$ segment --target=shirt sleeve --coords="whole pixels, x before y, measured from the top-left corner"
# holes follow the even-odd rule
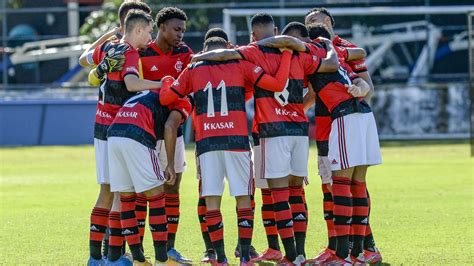
[[[173,83],[170,88],[171,92],[172,91],[180,97],[183,97],[191,93],[192,89],[190,85],[190,71],[192,71],[188,68],[187,67]]]
[[[305,75],[309,75],[314,73],[317,72],[321,64],[321,57],[317,56],[312,50],[310,53],[299,53],[298,57],[303,68]]]
[[[121,77],[123,78],[127,75],[132,74],[138,76],[136,77],[140,77],[139,68],[139,55],[137,51],[133,49],[130,49],[125,52],[125,60],[123,68],[121,72]]]
[[[102,48],[104,44],[101,44],[94,49],[92,57],[94,64],[97,65],[101,62],[102,58]]]
[[[244,75],[245,79],[249,84],[256,85],[265,73],[263,69],[259,66],[252,63],[244,60],[240,60],[239,65],[239,67],[241,71]]]
[[[190,113],[191,113],[192,107],[192,105],[188,97],[183,97],[185,98],[179,98],[175,101],[169,106],[170,111],[176,111],[180,112],[183,117],[182,121],[184,122],[188,118]]]
[[[354,72],[359,73],[365,72],[369,70],[368,69],[366,65],[365,59],[361,59],[359,60],[349,61],[347,62],[350,67],[351,67]]]
[[[247,46],[242,46],[237,48],[236,50],[242,57],[245,60],[255,64],[259,64],[260,62],[259,63],[260,58],[258,56],[259,53],[258,48],[256,45],[245,45]]]

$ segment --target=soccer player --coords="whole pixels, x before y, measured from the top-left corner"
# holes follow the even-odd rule
[[[198,165],[198,173],[201,179],[201,195],[206,197],[206,222],[212,243],[217,255],[217,264],[228,264],[224,249],[222,216],[220,210],[221,197],[224,189],[224,176],[228,179],[231,195],[236,197],[238,212],[238,232],[241,249],[240,260],[242,265],[248,265],[250,261],[249,247],[250,249],[253,227],[253,213],[250,198],[253,192],[253,177],[251,156],[245,107],[245,87],[248,82],[260,88],[275,91],[282,91],[287,83],[291,55],[289,51],[284,51],[274,78],[264,73],[262,67],[243,60],[230,60],[219,62],[206,61],[192,64],[185,70],[170,88],[163,87],[161,100],[163,104],[193,92],[196,106],[193,123],[196,133],[196,150]],[[205,41],[205,51],[221,48],[226,48],[227,43],[223,38],[213,37]]]
[[[165,210],[165,198],[164,185],[165,181],[172,184],[175,180],[174,163],[174,151],[176,143],[177,130],[181,122],[186,120],[191,110],[191,103],[186,99],[179,99],[168,106],[161,106],[158,91],[152,90],[143,92],[129,99],[118,112],[107,133],[108,141],[108,150],[111,178],[111,192],[120,192],[121,210],[121,220],[125,237],[132,253],[134,264],[152,265],[146,261],[143,252],[135,213],[136,205],[136,193],[144,193],[150,205],[149,212],[149,226],[152,233],[156,264],[165,264],[168,259],[167,250],[167,220]],[[160,139],[164,140],[170,164],[166,166],[166,170],[163,174],[164,167],[159,161],[155,143]],[[174,82],[172,76],[162,79],[164,84]]]
[[[189,63],[193,52],[187,45],[182,42],[183,36],[186,29],[186,25],[187,17],[184,11],[175,7],[165,7],[158,11],[155,21],[158,31],[157,37],[143,50],[138,53],[140,53],[141,67],[144,79],[159,81],[165,76],[170,76],[176,79]],[[176,182],[173,185],[165,184],[166,201],[166,212],[168,220],[168,256],[173,260],[179,263],[190,263],[191,260],[181,255],[175,248],[175,240],[179,222],[180,214],[180,208],[179,191],[182,175],[186,168],[185,155],[185,147],[183,135],[183,129],[181,125],[178,130],[178,136],[176,144],[175,163],[175,170],[177,174]],[[146,213],[146,200],[144,207],[140,206],[139,220],[141,237],[143,238]],[[162,165],[167,165],[166,153],[165,146],[162,140],[158,140],[157,148],[160,149],[159,158]],[[143,203],[143,198],[139,200]]]
[[[293,204],[288,205],[290,195],[289,186],[289,179],[298,180],[301,185],[307,174],[307,165],[309,145],[308,134],[308,121],[303,109],[303,85],[305,76],[317,72],[329,72],[338,70],[338,61],[334,50],[330,50],[326,58],[322,59],[309,53],[305,53],[306,47],[304,43],[298,40],[294,49],[301,52],[292,57],[292,61],[288,85],[282,92],[270,93],[255,86],[255,97],[256,107],[255,118],[258,128],[262,165],[261,178],[265,178],[271,190],[271,197],[273,201],[273,208],[278,232],[282,240],[286,255],[282,262],[299,264],[303,263],[305,254],[304,247],[306,228],[305,223],[301,223],[301,227],[297,229],[300,237],[296,238],[296,246],[293,224],[293,216],[306,221],[307,214],[303,205],[296,202],[304,202],[302,188],[292,189],[291,197],[300,199]],[[275,73],[282,56],[278,49],[260,46],[256,42],[235,50],[223,50],[197,55],[192,60],[216,60],[245,59],[260,65],[267,73]],[[252,40],[260,40],[276,35],[276,30],[273,19],[270,15],[263,13],[258,13],[251,19],[252,33]],[[328,40],[328,46],[333,48]]]
[[[341,67],[338,73],[322,75],[310,75],[309,79],[316,94],[329,112],[331,119],[331,124],[328,142],[328,156],[332,173],[333,220],[336,239],[336,254],[322,262],[327,263],[364,263],[363,246],[363,235],[368,217],[368,207],[366,189],[357,178],[362,173],[366,174],[367,166],[380,164],[381,160],[376,125],[370,107],[362,98],[370,92],[370,86],[362,79],[356,75],[341,56]],[[310,38],[318,37],[313,32],[329,35],[322,24],[316,31],[310,25]],[[353,245],[349,255],[349,233],[354,235]],[[321,262],[321,258],[317,258]]]
[[[328,10],[324,8],[314,8],[308,12],[305,18],[305,24],[308,25],[314,23],[323,23],[328,29],[332,40],[335,46],[344,47],[357,47],[357,46],[335,35],[333,28],[335,23],[334,19]],[[375,244],[370,225],[370,217],[367,221],[366,230],[364,234],[364,256],[367,263],[376,263],[382,261],[382,257],[378,249]],[[364,97],[369,101],[374,90],[373,84],[369,73],[365,64],[365,59],[351,61],[347,59],[347,62],[354,72],[355,72],[370,85],[370,92]],[[366,186],[365,173],[361,173],[357,180],[361,182],[361,186]],[[367,190],[367,195],[369,207],[369,215],[370,213],[370,205],[371,203],[369,195]],[[332,204],[331,201],[328,201],[328,206]]]
[[[81,65],[85,66],[92,65],[98,65],[107,54],[116,50],[117,46],[126,46],[124,55],[125,62],[121,72],[108,73],[99,90],[99,101],[97,105],[96,119],[94,133],[94,141],[98,181],[101,186],[101,192],[91,217],[91,231],[95,231],[91,236],[91,263],[100,263],[100,245],[107,226],[111,229],[110,234],[108,258],[111,262],[119,259],[122,253],[122,246],[123,238],[121,232],[117,201],[111,206],[113,195],[110,191],[110,177],[108,164],[106,132],[119,109],[126,100],[137,92],[151,88],[160,88],[162,83],[138,79],[138,55],[137,48],[144,48],[151,38],[152,25],[150,16],[142,11],[130,11],[125,22],[125,34],[121,41],[109,40],[93,49],[86,50],[80,59]],[[107,219],[106,212],[112,208],[111,213],[117,214]]]

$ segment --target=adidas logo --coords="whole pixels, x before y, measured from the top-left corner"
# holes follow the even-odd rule
[[[364,224],[368,224],[368,218],[366,218],[362,220],[361,223]]]
[[[95,232],[101,231],[94,225],[93,224],[90,228],[91,231],[97,231]]]
[[[351,224],[352,222],[352,216],[347,222],[347,224]]]
[[[324,218],[330,217],[329,216],[329,214],[328,213],[324,213]]]
[[[145,221],[139,221],[137,222],[140,227],[142,225],[145,226]]]
[[[293,221],[292,220],[290,221],[284,226],[288,227],[292,227],[293,225]]]
[[[302,214],[301,214],[297,215],[297,216],[292,219],[294,220],[301,221],[305,221],[306,219],[306,217]]]
[[[150,69],[150,71],[158,71],[158,69],[154,64]]]
[[[338,163],[334,158],[332,161],[332,164],[338,164]]]
[[[122,235],[129,235],[133,234],[133,231],[129,230],[130,229],[126,229],[122,231]]]
[[[238,224],[238,225],[242,227],[250,227],[248,228],[252,227],[250,223],[246,220],[243,221]]]
[[[224,226],[223,223],[224,222],[220,222],[218,226],[218,228],[222,228]]]

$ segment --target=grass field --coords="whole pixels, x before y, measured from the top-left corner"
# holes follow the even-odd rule
[[[473,178],[474,159],[469,157],[469,144],[385,145],[382,150],[384,165],[369,169],[368,182],[373,204],[371,221],[375,239],[384,256],[384,262],[397,265],[403,264],[418,265],[423,264],[466,265],[474,263],[474,230],[473,199],[474,195]],[[0,241],[1,249],[0,264],[8,265],[23,264],[35,265],[42,264],[81,265],[86,263],[88,255],[88,237],[89,215],[97,195],[98,187],[95,183],[95,172],[93,146],[49,147],[0,148],[0,214],[1,222]],[[195,176],[195,166],[192,149],[187,149],[188,167],[181,187],[181,221],[177,237],[177,249],[197,262],[204,251],[196,215],[197,183]],[[310,184],[306,193],[310,210],[310,222],[307,240],[307,252],[310,257],[316,255],[325,243],[326,229],[322,217],[322,197],[315,164],[316,148],[311,147]],[[231,258],[236,241],[235,202],[226,192],[223,207],[227,255]],[[259,211],[257,211],[253,243],[259,251],[265,248],[265,239]],[[153,257],[150,234],[145,236],[147,255]],[[232,258],[231,263],[238,262]],[[257,203],[261,200],[258,194]]]

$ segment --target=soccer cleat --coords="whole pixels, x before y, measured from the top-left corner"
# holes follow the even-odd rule
[[[167,253],[169,259],[174,261],[178,263],[185,264],[191,264],[193,260],[186,258],[179,253],[175,248],[171,248]]]
[[[347,266],[351,266],[353,265],[349,255],[346,259],[339,258],[338,256],[334,255],[332,256],[323,263],[326,265],[330,265]]]
[[[107,260],[105,265],[108,266],[131,266],[135,264],[128,258],[124,256],[121,256],[118,260],[114,261],[109,261]]]
[[[255,266],[255,264],[251,261],[247,262],[247,261],[244,260],[246,259],[242,259],[240,262],[240,266]]]
[[[213,266],[227,266],[229,265],[227,261],[227,259],[223,259],[225,260],[222,262],[217,262],[217,260],[216,260],[213,262],[212,263]]]
[[[363,265],[367,264],[365,262],[364,254],[362,253],[361,253],[356,257],[355,257],[351,255],[351,260],[353,265]]]
[[[382,262],[382,258],[381,254],[377,248],[375,248],[375,251],[364,250],[363,255],[364,253],[365,263],[370,264],[374,264]]]
[[[165,261],[166,262],[161,262],[157,260],[155,262],[155,266],[164,266],[168,265],[169,260]]]
[[[143,262],[139,262],[141,261],[134,260],[133,262],[133,266],[153,266],[153,264],[146,260]]]
[[[266,249],[261,255],[256,258],[252,259],[253,262],[268,261],[278,261],[282,260],[283,256],[281,251],[270,248]]]
[[[323,251],[318,254],[315,258],[307,260],[308,263],[313,264],[318,264],[325,263],[330,257],[334,255],[334,251],[328,248],[325,248]]]
[[[281,266],[295,266],[295,264],[287,259],[286,256],[284,257],[278,262],[277,263],[276,265]]]
[[[212,249],[210,249],[204,252],[204,256],[201,260],[201,263],[212,263],[216,261],[216,254],[214,250]]]
[[[251,260],[256,258],[260,256],[259,255],[254,246],[252,244],[249,249],[249,253]],[[235,249],[234,254],[236,258],[240,258],[240,246],[239,243]]]
[[[106,261],[103,258],[99,259],[98,260],[91,257],[90,256],[87,262],[87,266],[104,266],[106,265]]]
[[[294,261],[293,260],[293,264],[298,265],[296,266],[305,265],[306,260],[304,256],[305,255],[298,255]]]

